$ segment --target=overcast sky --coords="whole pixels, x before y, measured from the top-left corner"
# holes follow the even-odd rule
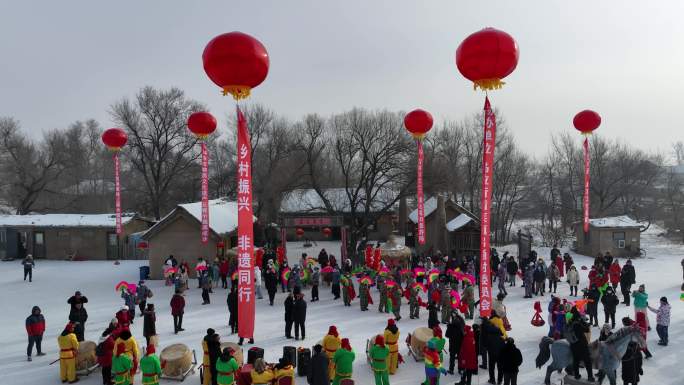
[[[64,127],[76,120],[95,118],[106,128],[112,125],[108,111],[112,102],[131,95],[145,85],[165,88],[176,86],[186,91],[188,96],[207,104],[225,128],[226,113],[232,110],[233,100],[222,96],[202,70],[201,54],[208,40],[221,33],[237,30],[256,36],[268,49],[272,66],[267,80],[253,92],[252,101],[263,103],[294,120],[311,111],[325,115],[357,107],[405,110],[421,107],[431,111],[437,120],[460,119],[481,109],[485,97],[462,78],[455,67],[454,56],[458,44],[469,34],[489,25],[507,31],[518,41],[521,60],[504,89],[491,94],[492,102],[503,114],[523,148],[539,157],[545,154],[552,133],[572,129],[573,114],[585,108],[596,109],[604,119],[599,131],[605,136],[621,138],[644,149],[668,151],[671,142],[683,139],[684,83],[684,1],[564,1],[356,0],[334,1],[317,0],[201,1],[176,0],[62,1],[4,1],[0,18],[0,115],[18,118],[25,129],[35,132]]]

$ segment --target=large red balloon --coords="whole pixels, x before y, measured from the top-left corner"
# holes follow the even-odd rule
[[[202,56],[204,69],[210,79],[224,90],[224,94],[231,93],[236,100],[246,98],[250,95],[250,90],[263,82],[268,74],[269,66],[269,56],[264,46],[256,38],[241,32],[231,32],[217,36],[210,41],[205,48]]]
[[[109,149],[117,151],[121,149],[127,142],[127,134],[123,129],[119,128],[112,128],[105,130],[101,137],[102,141]]]
[[[601,122],[601,118],[599,114],[594,111],[590,110],[584,110],[575,115],[573,120],[573,124],[575,128],[584,134],[589,134],[600,126]]]
[[[197,136],[202,139],[206,138],[206,137],[214,132],[216,128],[217,124],[215,117],[211,114],[207,112],[196,112],[191,114],[188,120],[187,124],[190,131]]]
[[[407,130],[410,134],[416,138],[422,138],[432,127],[433,123],[433,119],[432,115],[428,112],[421,109],[417,109],[410,112],[405,116],[404,120],[404,124]]]
[[[499,89],[504,84],[501,80],[513,72],[517,66],[519,55],[518,45],[508,33],[492,28],[486,28],[468,36],[459,46],[456,52],[456,62],[458,69],[464,77],[472,81],[475,88],[479,87],[485,90]]]

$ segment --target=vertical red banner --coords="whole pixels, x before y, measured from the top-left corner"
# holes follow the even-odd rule
[[[423,170],[424,154],[422,140],[417,139],[418,154],[417,167],[417,203],[418,225],[418,245],[424,245],[426,240],[425,231],[424,197],[423,192]]]
[[[251,145],[246,120],[238,106],[237,110],[238,130],[237,153],[237,177],[238,181],[237,196],[238,224],[238,242],[237,246],[238,272],[238,335],[242,338],[253,338],[255,316],[254,275],[253,230],[252,188],[251,167]]]
[[[340,253],[341,257],[341,262],[344,267],[344,263],[348,257],[347,250],[347,230],[343,225],[341,228],[340,226],[341,247]]]
[[[283,253],[286,253],[287,247],[287,233],[286,228],[281,228],[280,230],[281,236],[280,234],[281,240],[281,246],[283,250]],[[280,260],[279,263],[281,263]]]
[[[491,313],[492,298],[491,283],[490,258],[490,244],[491,202],[496,132],[496,125],[495,116],[491,108],[488,98],[486,98],[484,109],[485,118],[484,123],[483,152],[482,177],[481,206],[481,229],[480,250],[481,254],[480,263],[480,315],[484,317],[489,317]]]
[[[120,177],[120,168],[119,153],[118,151],[114,153],[113,159],[114,157],[115,185],[115,200],[116,232],[118,236],[122,234],[121,205]]]
[[[586,136],[583,144],[584,152],[584,185],[583,208],[583,230],[586,234],[589,230],[589,200],[590,172],[590,163],[589,146],[588,139]]]
[[[201,205],[202,212],[201,213],[201,241],[203,244],[207,244],[209,239],[209,225],[208,184],[208,153],[206,143],[205,141],[201,141]]]

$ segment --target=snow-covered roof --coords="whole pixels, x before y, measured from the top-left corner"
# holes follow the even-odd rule
[[[0,226],[29,227],[27,226],[39,227],[116,227],[115,214],[44,214],[40,215],[0,215]],[[122,214],[122,223],[125,224],[136,216],[129,214]]]
[[[431,197],[426,201],[424,203],[424,214],[426,218],[428,216],[437,209],[437,200],[435,197]],[[417,223],[418,223],[418,210],[416,209],[409,214],[409,218],[412,222]]]
[[[229,201],[222,199],[218,199],[214,200],[209,200],[209,221],[210,227],[215,233],[220,234],[229,233],[233,231],[237,228],[238,224],[237,203],[234,201]],[[196,202],[178,205],[194,217],[201,223],[201,200],[200,202]],[[256,221],[256,217],[253,217],[254,221]]]
[[[626,215],[624,216],[620,216],[600,218],[590,219],[589,222],[592,227],[603,228],[639,228],[643,225]]]
[[[299,189],[290,191],[286,194],[281,203],[280,211],[284,213],[326,213],[327,210],[323,201],[317,192],[313,189]],[[348,196],[345,188],[332,188],[324,190],[323,194],[330,203],[334,211],[347,213],[351,211]],[[388,189],[386,189],[378,192],[377,197],[371,205],[371,210],[376,212],[381,210],[396,199],[396,194]],[[365,201],[363,200],[357,205],[357,210],[361,211],[365,211]],[[362,198],[365,194],[362,191],[360,194]]]
[[[456,217],[447,223],[446,226],[447,230],[451,232],[456,230],[464,226],[473,220],[474,219],[465,214],[460,214],[460,215]]]

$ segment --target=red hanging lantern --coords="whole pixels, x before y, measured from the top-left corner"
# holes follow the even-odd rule
[[[268,53],[262,43],[253,37],[241,32],[234,31],[217,36],[209,42],[205,48],[202,56],[204,69],[210,79],[222,89],[224,95],[231,94],[236,101],[249,97],[251,89],[262,83],[268,74],[269,66],[269,58]]]
[[[507,33],[493,28],[486,28],[468,36],[459,46],[456,52],[456,62],[458,69],[464,77],[474,82],[474,89],[490,90],[499,89],[505,84],[502,80],[515,70],[518,62],[519,54],[518,46],[514,39]]]
[[[584,110],[575,115],[573,122],[574,127],[584,135],[589,135],[596,129],[600,126],[601,122],[601,118],[599,114],[594,111],[590,110]]]
[[[149,246],[147,242],[146,241],[142,241],[138,243],[137,247],[142,250],[148,249]]]
[[[326,237],[330,237],[332,233],[332,230],[330,228],[326,227],[327,228],[323,228],[322,231],[325,236]]]
[[[102,141],[109,150],[116,151],[120,151],[123,146],[127,143],[127,134],[123,129],[119,128],[112,128],[105,130],[101,137]]]
[[[225,243],[222,241],[220,241],[216,243],[216,247],[220,249],[223,249],[225,247]]]
[[[304,229],[300,228],[297,228],[296,231],[296,236],[299,238],[301,238],[305,233]]]
[[[200,139],[204,140],[211,134],[214,132],[217,126],[217,122],[214,116],[210,113],[201,111],[202,112],[196,112],[190,115],[187,122],[188,127],[190,131]]]
[[[433,123],[433,119],[432,115],[428,112],[421,109],[417,109],[410,112],[405,116],[404,121],[404,125],[407,130],[413,137],[417,139],[421,139],[429,132],[432,127]]]

